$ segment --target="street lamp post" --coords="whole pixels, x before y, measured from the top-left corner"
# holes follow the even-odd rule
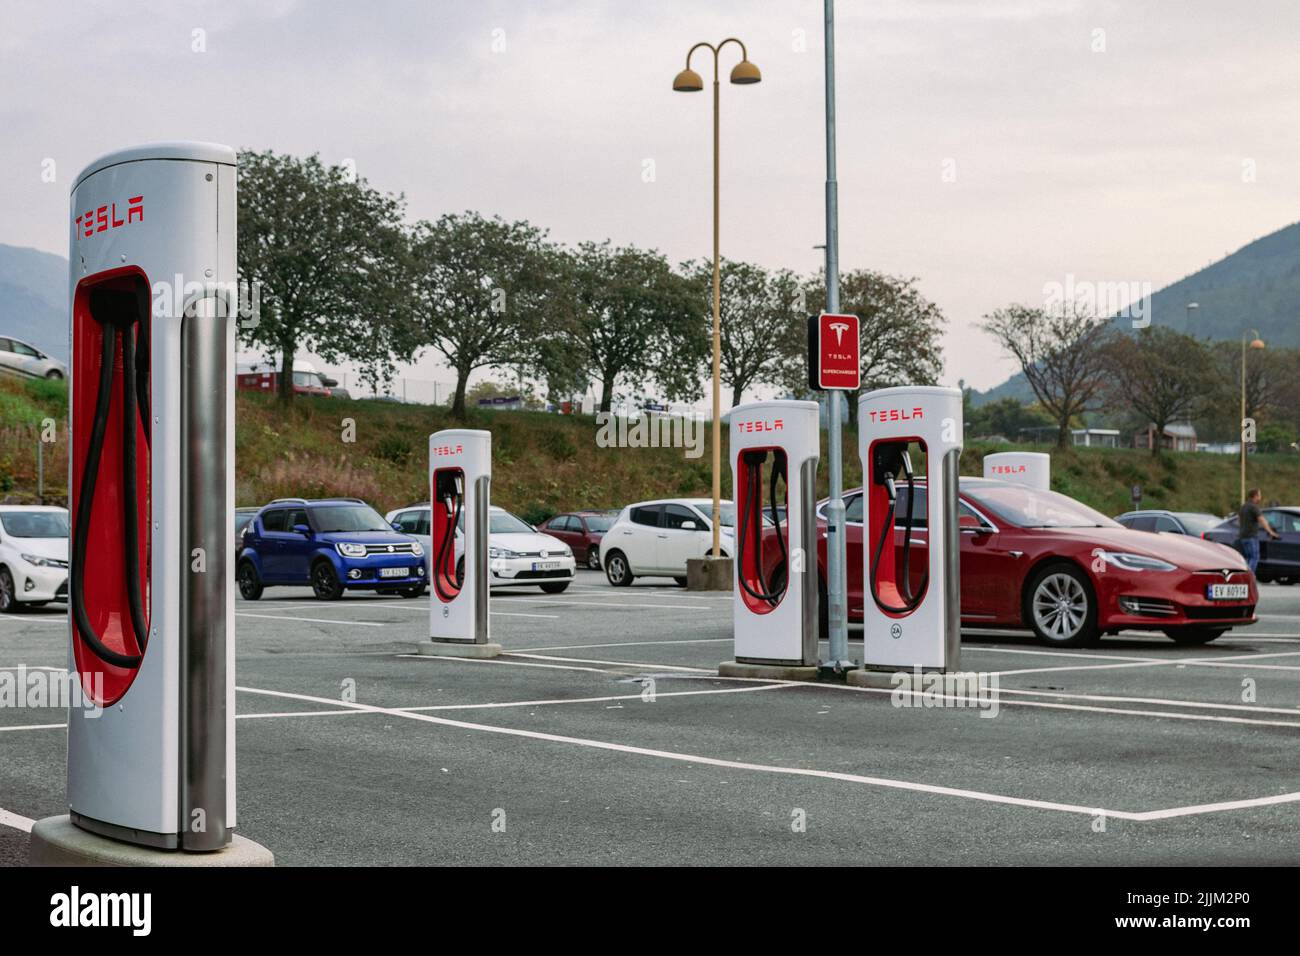
[[[1263,350],[1266,344],[1260,338],[1257,330],[1251,330],[1250,336],[1243,333],[1241,343],[1241,398],[1240,467],[1240,494],[1239,501],[1244,502],[1246,493],[1246,380],[1247,368],[1246,364],[1247,348]]]
[[[719,184],[719,56],[722,48],[730,43],[738,44],[743,58],[730,72],[730,82],[739,85],[750,85],[761,81],[761,72],[748,58],[744,43],[736,38],[728,38],[716,45],[705,42],[697,43],[688,50],[685,67],[673,80],[673,90],[679,92],[698,92],[703,90],[703,79],[690,67],[692,54],[701,47],[707,48],[713,53],[714,65],[713,98],[713,265],[712,288],[712,492],[712,542],[711,557],[716,559],[721,555],[720,542],[721,509],[720,504],[721,481],[720,374],[721,355],[720,336]]]

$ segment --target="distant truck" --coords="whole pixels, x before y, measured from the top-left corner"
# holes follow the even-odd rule
[[[336,394],[337,381],[318,372],[310,362],[296,360],[293,364],[293,390],[295,394],[316,395],[328,397]],[[236,379],[238,389],[271,393],[278,393],[280,373],[278,369],[257,365],[238,367]]]

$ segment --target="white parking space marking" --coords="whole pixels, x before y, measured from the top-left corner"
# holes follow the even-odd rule
[[[433,705],[397,708],[409,712],[421,712],[476,709],[491,709],[570,704],[633,701],[642,700],[642,693],[635,694],[589,697],[468,704]],[[792,685],[775,683],[738,687],[716,688],[708,690],[687,691],[655,692],[655,699],[670,697],[703,696],[783,689]]]
[[[1039,800],[888,778],[821,770],[730,760],[522,729],[480,724],[436,716],[426,713],[351,703],[344,706],[469,730],[571,745],[693,764],[765,773],[822,779],[1019,807],[1048,810],[1092,817],[1103,815],[1109,818],[1141,822],[1282,804],[1300,801],[1300,792],[1222,802],[1134,812]],[[337,702],[312,696],[248,688],[249,692],[329,704]],[[873,690],[866,688],[851,688],[840,685],[828,685],[847,690]],[[795,686],[810,686],[797,682],[782,682]]]
[[[549,646],[526,649],[531,652],[542,651],[590,649],[637,646],[684,645],[714,643],[733,643],[733,638],[727,638],[671,640],[665,641],[639,641],[575,645]]]
[[[54,729],[62,729],[67,727],[67,723],[55,723],[51,724],[24,725],[12,726],[6,726],[0,727],[0,732],[9,732],[39,730]]]
[[[508,652],[510,656],[549,661],[572,661],[577,663],[596,664],[604,664],[620,667],[633,667],[648,668],[663,671],[679,671],[712,674],[715,669],[640,662],[597,660],[544,655],[520,652],[516,653]]]
[[[629,603],[618,601],[589,602],[575,601],[563,599],[558,600],[530,599],[514,599],[555,607],[588,607],[625,609],[664,609],[697,611],[712,611],[716,609],[693,605],[679,605],[661,604]]]
[[[246,612],[236,612],[236,617],[242,617],[324,624],[334,624],[358,627],[384,627],[385,624],[378,622],[365,622],[334,619],[323,619],[252,613]]]
[[[500,657],[494,658],[465,658],[448,656],[413,654],[398,654],[398,659],[404,659],[434,662],[505,665],[560,670],[568,670],[609,675],[610,671],[605,669],[572,665],[565,665],[538,663],[525,661],[507,660]],[[555,658],[560,661],[565,658]]]
[[[30,818],[25,817],[0,808],[0,825],[25,832],[30,833],[36,821]]]

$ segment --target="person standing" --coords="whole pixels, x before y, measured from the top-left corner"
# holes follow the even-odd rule
[[[1281,536],[1273,530],[1261,510],[1262,493],[1260,488],[1251,488],[1246,499],[1239,510],[1238,517],[1238,531],[1237,548],[1246,560],[1252,574],[1256,571],[1260,556],[1258,534],[1261,528],[1272,539],[1277,540]]]

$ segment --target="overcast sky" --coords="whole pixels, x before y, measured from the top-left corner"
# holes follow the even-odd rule
[[[821,10],[820,0],[624,0],[332,2],[253,0],[66,3],[58,0],[3,0],[0,12],[0,242],[67,254],[67,190],[79,169],[103,152],[154,139],[198,139],[355,162],[358,173],[383,190],[405,193],[412,220],[470,208],[533,221],[564,242],[603,238],[657,248],[676,261],[709,254],[710,99],[671,93],[670,84],[692,42],[737,35],[764,74],[760,86],[722,88],[722,252],[729,257],[810,272],[821,262],[824,173]],[[1012,301],[1042,303],[1044,283],[1067,280],[1166,284],[1296,219],[1300,203],[1300,5],[1290,0],[1130,0],[839,0],[837,14],[841,264],[911,275],[948,316],[945,382],[989,387],[1013,369],[975,324],[985,312]],[[449,381],[447,372],[425,357],[407,375]],[[46,159],[56,161],[56,183],[41,181]]]

